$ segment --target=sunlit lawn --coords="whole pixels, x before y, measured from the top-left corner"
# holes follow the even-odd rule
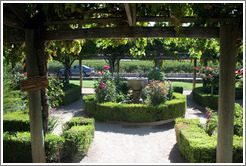
[[[184,82],[172,82],[173,84],[173,86],[181,86],[185,89],[188,90],[192,90],[193,83],[192,85],[192,83]],[[83,86],[84,88],[88,88],[91,87],[91,89],[94,85],[94,81],[92,80],[83,80]],[[70,80],[70,83],[77,84],[75,85],[80,85],[79,80]],[[202,83],[198,83],[197,82],[196,87],[201,87],[202,85]]]

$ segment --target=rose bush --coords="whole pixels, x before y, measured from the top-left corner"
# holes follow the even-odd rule
[[[104,66],[105,72],[100,72],[98,73],[99,77],[98,80],[95,81],[94,88],[96,96],[97,99],[99,103],[106,102],[114,101],[116,94],[116,89],[113,78],[110,73],[108,69],[111,67],[107,66]]]
[[[151,80],[151,81],[145,89],[146,91],[146,95],[149,100],[150,103],[154,105],[158,105],[162,103],[165,103],[165,101],[170,100],[171,100],[173,95],[172,96],[173,91],[171,82],[169,81],[161,81],[163,82],[156,80]]]
[[[204,67],[195,67],[195,69],[199,72],[201,77],[203,81],[203,90],[207,92],[207,93],[211,93],[213,95],[218,93],[217,90],[218,92],[219,80],[219,72],[218,68],[213,66],[211,67],[206,66]]]

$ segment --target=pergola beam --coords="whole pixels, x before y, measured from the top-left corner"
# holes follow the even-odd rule
[[[58,21],[60,20],[50,21],[46,22],[45,25],[55,25],[74,24],[83,24],[102,23],[120,23],[125,22],[127,21],[123,18],[115,17],[113,18],[100,18],[81,20],[77,19],[71,20],[66,20]],[[133,16],[133,17],[132,21],[134,25],[134,22],[172,22],[173,20],[172,18],[166,17],[137,17],[133,15],[135,15],[134,12],[136,12],[136,7],[133,7],[133,12],[132,10]],[[211,18],[207,21],[211,23],[216,22],[226,21],[227,22],[232,22],[238,19],[236,18]],[[198,22],[200,21],[200,19],[193,17],[184,17],[181,21],[181,23],[185,23]]]
[[[44,36],[44,40],[63,40],[84,39],[106,38],[128,38],[126,37],[135,38],[159,38],[157,37],[174,38],[180,37],[183,38],[219,38],[219,28],[211,28],[205,27],[207,28],[197,27],[184,27],[182,33],[183,34],[177,35],[176,32],[173,27],[129,27],[127,28],[101,28],[81,29],[61,30],[47,31],[45,35]]]
[[[28,20],[28,18],[25,12],[20,9],[17,5],[17,4],[10,3],[8,4],[7,5],[12,12],[22,21],[22,23],[26,24]]]
[[[173,27],[126,27],[124,28],[97,28],[83,29],[79,29],[61,30],[47,31],[44,33],[43,40],[64,40],[85,39],[108,38],[164,38],[178,38],[176,37],[183,38],[219,38],[220,30],[219,28],[197,27],[185,27],[181,30],[183,30],[182,34],[178,35],[177,36],[176,32]],[[11,39],[7,37],[9,36],[4,36],[3,41],[6,42],[23,42],[25,41],[24,37],[18,36],[18,39]],[[238,31],[238,35],[237,39],[240,40],[243,38],[242,33],[243,28],[242,28]]]

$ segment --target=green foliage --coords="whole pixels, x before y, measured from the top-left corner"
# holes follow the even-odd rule
[[[173,91],[179,93],[183,94],[183,89],[185,88],[178,86],[173,86]]]
[[[199,68],[201,67],[194,68],[199,71],[201,78],[202,76],[203,84],[203,91],[208,92],[206,93],[211,93],[212,95],[217,94],[218,94],[219,78],[219,72],[218,68],[214,67],[215,66],[209,67],[205,66],[204,68]]]
[[[193,89],[193,100],[199,104],[204,107],[208,107],[214,109],[218,109],[218,95],[205,94],[207,93],[203,92],[203,89],[204,88],[201,87]]]
[[[3,162],[8,163],[31,163],[32,161],[31,147],[31,143],[30,132],[15,132],[17,133],[11,132],[4,132],[3,135]],[[47,134],[45,138],[45,153],[47,162],[59,162],[60,160],[60,150],[62,149],[62,145],[64,141],[64,139],[55,135],[53,135]]]
[[[198,88],[193,89],[192,94],[193,92],[193,97],[194,101],[204,107],[208,107],[214,109],[218,109],[218,97],[219,97],[218,95],[214,95],[208,94],[204,92],[202,87],[198,87]],[[236,87],[235,94],[235,98],[238,99],[242,98],[243,97],[243,93],[242,89],[239,88],[238,90]]]
[[[95,121],[93,120],[95,119],[80,117],[75,117],[65,123],[63,125],[63,130],[62,128],[63,132],[64,132],[69,129],[73,126],[77,126],[90,125],[94,126]]]
[[[49,97],[49,103],[50,107],[55,107],[59,106],[59,103],[62,102],[62,98],[64,95],[64,93],[62,89],[63,85],[63,83],[59,83],[54,77],[50,77],[49,80],[49,86],[45,89],[47,90],[47,94]]]
[[[95,129],[94,124],[94,120],[85,119],[82,117],[72,118],[71,120],[64,124],[62,136],[65,139],[63,153],[63,158],[67,160],[71,160],[75,162],[81,160],[81,159],[87,152],[94,136],[94,131]]]
[[[67,85],[66,88],[65,86],[63,90],[65,94],[62,98],[62,102],[59,104],[63,105],[67,105],[77,100],[81,97],[81,87],[78,85],[72,84]]]
[[[166,82],[167,81],[163,82],[153,80],[145,87],[146,89],[146,95],[149,100],[151,104],[156,105],[160,105],[158,104],[164,103],[168,100],[171,100],[172,98],[173,90],[172,85],[170,81]]]
[[[164,104],[160,104],[160,105],[155,107],[155,106],[147,104],[132,104],[107,102],[105,103],[97,103],[95,97],[95,95],[88,95],[83,97],[83,98],[85,105],[85,110],[86,114],[93,117],[97,120],[104,121],[110,120],[112,121],[135,122],[150,122],[167,119],[180,117],[184,115],[186,110],[186,96],[181,94],[175,93],[173,93],[174,97],[175,98],[169,101],[168,101]]]
[[[15,131],[13,132],[20,131],[30,131],[30,125],[29,116],[27,111],[15,111],[15,112],[4,114],[3,119],[3,131]]]
[[[103,103],[101,102],[105,102],[114,101],[115,100],[116,90],[115,84],[113,79],[111,75],[108,70],[109,66],[105,66],[105,74],[104,72],[100,73],[101,77],[100,77],[95,81],[94,88],[98,102]]]
[[[206,133],[204,129],[202,129],[200,124],[198,124],[199,120],[185,119],[176,119],[176,124],[183,122],[189,126],[179,127],[178,128],[178,133],[177,137],[178,147],[181,153],[189,162],[194,163],[215,163],[216,161],[216,153],[217,139],[216,135],[211,136],[211,137]],[[233,140],[233,161],[234,163],[238,163],[243,162],[243,137],[239,137],[236,135],[234,135]]]
[[[148,80],[153,80],[164,81],[165,80],[165,76],[163,72],[161,72],[159,68],[155,67],[157,68],[150,69],[149,73],[148,74]]]
[[[30,131],[30,127],[29,112],[27,111],[15,111],[10,113],[4,114],[3,119],[3,131],[16,132],[20,131],[18,132]],[[57,125],[58,123],[58,118],[52,117],[50,116],[48,120],[48,133],[52,133],[52,132]]]
[[[206,108],[207,112],[205,113],[210,116],[207,117],[207,120],[205,126],[205,131],[210,137],[213,134],[217,133],[218,121],[218,117],[217,112],[213,112],[213,110],[207,107]]]

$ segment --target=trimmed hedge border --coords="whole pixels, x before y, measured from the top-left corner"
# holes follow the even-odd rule
[[[179,93],[183,94],[183,87],[179,86],[173,86],[173,91]]]
[[[86,154],[87,153],[93,138],[94,137],[95,123],[94,119],[90,119],[81,117],[75,117],[63,124],[62,134],[61,136],[65,139],[63,151],[63,157],[62,155],[63,160],[77,162],[81,160]]]
[[[136,123],[143,122],[152,122],[170,119],[181,117],[185,114],[187,105],[187,101],[186,96],[178,93],[173,92],[174,99],[168,101],[164,104],[158,105],[160,106],[155,106],[147,104],[137,104],[115,103],[111,102],[101,103],[97,103],[95,96],[96,95],[85,95],[83,98],[85,105],[85,109],[84,109],[86,114],[93,117],[97,120],[102,121],[109,121],[128,122],[132,122]]]
[[[216,163],[216,156],[217,140],[217,136],[212,134],[211,138],[201,127],[199,127],[200,122],[199,119],[188,119],[178,118],[177,117],[175,126],[176,136],[178,147],[181,153],[189,162],[194,163]],[[243,161],[243,137],[240,137],[236,135],[234,135],[233,140],[233,162],[236,163],[242,163]]]
[[[45,148],[46,158],[47,162],[60,162],[62,159],[69,162],[74,161],[78,161],[82,156],[86,154],[89,148],[93,138],[95,129],[94,124],[94,119],[87,118],[81,117],[76,117],[63,124],[63,131],[60,137],[56,135],[51,134],[47,134],[45,138]],[[3,162],[8,163],[32,163],[31,145],[30,130],[30,125],[27,113],[21,112],[12,112],[14,113],[5,114],[3,127],[4,131],[3,136]]]
[[[62,102],[60,102],[60,105],[66,105],[70,104],[75,101],[79,99],[81,95],[81,90],[80,86],[73,84],[69,84],[70,87],[68,89],[64,90],[65,95],[62,98]]]
[[[17,133],[11,132],[4,132],[3,135],[3,162],[6,163],[32,163],[31,140],[30,133],[31,132],[15,132]],[[46,160],[49,162],[59,162],[60,158],[59,157],[59,153],[61,149],[64,139],[56,135],[47,134],[45,138],[45,150]]]
[[[200,105],[204,107],[209,107],[213,109],[218,109],[218,97],[220,96],[216,95],[207,94],[202,91],[202,87],[197,87],[199,88],[196,88],[192,91],[193,95],[193,100]],[[242,99],[243,97],[243,92],[242,88],[236,88],[235,91],[235,98],[238,99]]]

